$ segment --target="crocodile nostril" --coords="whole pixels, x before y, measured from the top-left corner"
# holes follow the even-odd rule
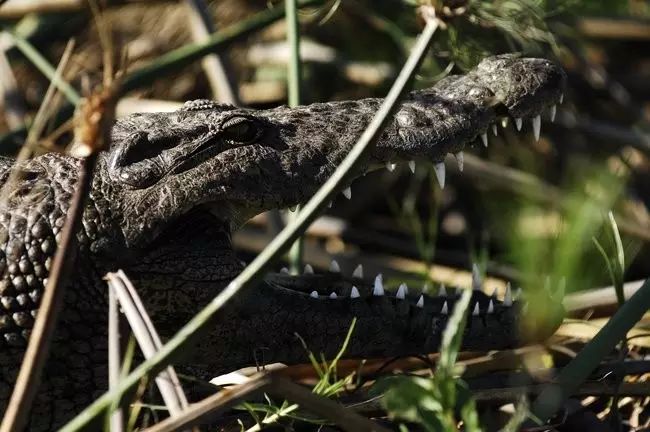
[[[500,117],[504,117],[508,115],[509,113],[507,108],[504,104],[499,102],[493,108],[496,115],[496,116]]]

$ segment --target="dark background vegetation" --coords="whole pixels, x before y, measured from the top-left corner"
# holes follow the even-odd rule
[[[448,8],[447,29],[437,33],[432,51],[420,70],[414,87],[427,87],[446,74],[463,72],[489,54],[513,52],[555,59],[564,66],[570,82],[554,123],[543,117],[541,140],[535,142],[529,121],[518,134],[511,121],[495,138],[490,132],[488,148],[478,143],[467,153],[464,172],[460,173],[453,158],[447,161],[448,185],[441,191],[430,166],[419,164],[413,176],[405,165],[391,173],[382,169],[353,183],[353,200],[339,199],[307,235],[305,261],[325,269],[334,255],[347,273],[363,261],[369,274],[385,272],[391,287],[406,279],[414,287],[435,288],[437,284],[468,286],[471,263],[477,263],[500,293],[507,279],[531,294],[547,289],[575,292],[606,286],[621,280],[632,281],[647,277],[650,266],[650,181],[649,168],[650,142],[650,6],[643,0],[577,1],[468,1],[435,2],[441,12]],[[415,1],[341,0],[300,11],[303,70],[301,103],[385,95],[423,24],[414,9]],[[10,2],[0,8],[0,24],[27,40],[55,66],[71,37],[77,44],[65,78],[77,89],[101,82],[103,49],[97,36],[96,22],[85,2],[70,1],[65,6],[16,10]],[[115,1],[102,5],[103,19],[113,31],[115,53],[128,53],[121,65],[126,72],[155,63],[162,54],[194,42],[185,3],[170,1]],[[242,105],[262,109],[287,102],[285,22],[281,20],[218,51]],[[5,34],[0,42],[7,68],[0,73],[0,110],[0,153],[12,156],[25,138],[20,129],[33,118],[50,83]],[[118,108],[118,113],[175,107],[173,103],[198,98],[223,98],[215,93],[200,61],[183,63],[132,91]],[[218,33],[277,3],[245,0],[208,1],[210,16]],[[250,258],[262,249],[282,223],[277,213],[255,218],[234,240],[243,257]],[[38,151],[61,150],[71,141],[63,118],[51,118]],[[621,232],[625,271],[613,276],[599,248],[610,258],[617,253],[609,211]],[[632,348],[643,358],[646,342]],[[574,317],[588,318],[580,307]],[[638,331],[646,331],[648,323],[640,322]]]

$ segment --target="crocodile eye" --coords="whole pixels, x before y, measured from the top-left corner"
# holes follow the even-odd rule
[[[228,140],[245,143],[248,143],[252,141],[260,134],[258,129],[251,119],[243,117],[235,117],[226,121],[222,127],[222,133],[224,138]]]

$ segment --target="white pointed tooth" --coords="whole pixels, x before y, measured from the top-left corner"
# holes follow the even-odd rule
[[[488,139],[487,134],[488,133],[484,132],[482,133],[481,134],[481,140],[484,146],[487,147],[488,147]]]
[[[538,115],[532,119],[533,130],[535,139],[536,141],[540,141],[539,140],[541,129],[541,119],[540,115]]]
[[[462,151],[455,153],[455,155],[454,155],[457,161],[459,171],[462,172],[464,167],[464,155]]]
[[[441,297],[446,297],[447,295],[447,293],[446,288],[444,284],[441,284],[439,289],[438,296]]]
[[[408,165],[410,170],[413,174],[415,173],[416,165],[415,161],[413,160],[412,160],[408,162]]]
[[[472,316],[479,316],[480,312],[479,305],[478,301],[477,303],[476,301],[475,306],[472,312]]]
[[[487,314],[491,314],[494,313],[494,303],[492,298],[490,298],[487,310]]]
[[[521,131],[522,125],[522,118],[515,118],[515,123],[517,131]]]
[[[508,117],[503,117],[501,120],[501,124],[503,128],[506,128],[508,124],[509,121]]]
[[[286,267],[282,267],[280,271],[281,274],[289,274],[289,269]]]
[[[448,305],[446,300],[443,304],[443,305],[440,312],[441,314],[446,315],[449,313],[448,309]]]
[[[562,104],[564,99],[564,94],[562,93],[561,92],[559,100],[559,104]]]
[[[494,135],[494,136],[498,136],[498,129],[496,124],[492,124],[491,127],[492,127],[492,131]]]
[[[554,122],[556,114],[556,105],[552,105],[550,109],[550,121],[553,122]]]
[[[384,294],[383,281],[383,277],[381,273],[376,276],[374,283],[373,292],[371,293],[375,296],[383,296]]]
[[[336,260],[332,260],[329,269],[329,271],[335,273],[340,273],[341,271],[340,267],[337,261]]]
[[[408,293],[408,288],[406,284],[404,283],[400,284],[400,285],[396,294],[396,298],[401,299],[405,299],[405,298]]]
[[[360,263],[355,269],[353,272],[352,277],[354,278],[363,279],[363,267]]]
[[[513,302],[512,294],[512,290],[510,282],[509,281],[506,285],[506,289],[503,302],[504,306],[511,306]]]
[[[444,189],[445,183],[445,166],[444,162],[439,162],[434,165],[434,169],[436,177],[441,188],[442,189]]]
[[[314,298],[318,298],[319,296],[317,291],[313,291],[310,293],[310,297]]]
[[[476,291],[481,291],[482,284],[481,277],[477,264],[473,264],[472,269],[472,289]]]
[[[391,162],[387,162],[386,165],[386,169],[387,167],[388,171],[392,172],[394,171],[396,167],[396,163]]]
[[[350,187],[346,187],[342,192],[345,197],[349,200],[351,199],[351,189]]]
[[[331,299],[336,299],[338,297],[336,293],[334,292],[332,292],[329,297]]]
[[[423,295],[421,295],[418,300],[416,304],[416,307],[423,308],[424,306],[424,299]]]
[[[297,208],[297,204],[296,206],[293,206],[289,207],[289,209],[291,212],[295,212]]]
[[[331,208],[332,206],[332,201],[330,201],[327,205],[328,208]]]
[[[306,264],[304,267],[303,274],[314,274],[314,272],[313,268],[310,264]]]
[[[360,296],[360,294],[358,289],[356,286],[352,286],[350,294],[350,298],[359,298]]]
[[[521,300],[522,292],[522,291],[521,287],[519,287],[515,290],[514,294],[513,299],[517,301]]]

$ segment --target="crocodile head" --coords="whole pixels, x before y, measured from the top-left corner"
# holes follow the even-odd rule
[[[225,276],[223,250],[231,250],[229,240],[208,234],[209,230],[228,233],[252,216],[268,209],[290,207],[307,201],[346,156],[381,104],[380,98],[260,110],[242,109],[206,101],[192,101],[174,113],[136,114],[118,121],[113,130],[113,145],[100,164],[100,178],[108,176],[113,195],[110,199],[128,249],[155,249],[127,272],[146,293],[147,302],[159,297],[160,301],[150,308],[155,317],[170,317],[170,328],[175,329],[215,295],[215,280],[233,278],[239,267]],[[203,338],[201,357],[212,371],[249,363],[252,349],[274,343],[265,360],[291,362],[304,360],[304,352],[293,336],[298,330],[312,348],[334,356],[353,317],[358,317],[357,334],[348,347],[349,356],[386,356],[435,350],[456,296],[421,296],[404,290],[386,296],[380,281],[364,281],[358,274],[348,278],[334,272],[323,275],[270,275],[261,286],[236,296],[212,337]],[[486,59],[465,75],[447,77],[432,88],[409,93],[379,139],[369,157],[352,177],[378,166],[416,160],[435,164],[439,176],[444,175],[444,157],[449,153],[458,154],[481,137],[503,117],[511,117],[518,126],[525,118],[537,133],[541,118],[561,100],[566,77],[561,69],[549,60],[522,58],[506,55]],[[476,290],[471,307],[477,315],[464,339],[466,349],[498,349],[518,344],[517,320],[519,305],[506,297],[502,303]],[[174,239],[172,247],[161,253],[150,245],[160,239]],[[151,270],[153,253],[164,257],[164,268]],[[193,279],[169,282],[160,274]],[[180,225],[189,238],[181,240],[177,230]],[[208,225],[197,223],[196,214],[210,221]]]
[[[334,171],[366,127],[381,103],[380,98],[353,101],[321,103],[293,108],[284,107],[257,111],[203,101],[189,102],[178,112],[135,114],[118,121],[113,129],[113,145],[107,157],[107,170],[113,184],[119,185],[123,234],[129,246],[147,244],[172,222],[196,208],[207,210],[233,229],[251,217],[265,210],[290,207],[305,202]],[[353,175],[357,176],[378,165],[416,159],[438,163],[439,172],[445,168],[441,163],[447,153],[459,153],[480,136],[486,141],[486,131],[501,117],[511,116],[518,125],[525,117],[538,131],[542,112],[553,108],[561,100],[565,77],[563,71],[551,61],[504,55],[485,59],[475,69],[464,75],[449,76],[430,89],[410,93],[381,136],[364,167]]]

